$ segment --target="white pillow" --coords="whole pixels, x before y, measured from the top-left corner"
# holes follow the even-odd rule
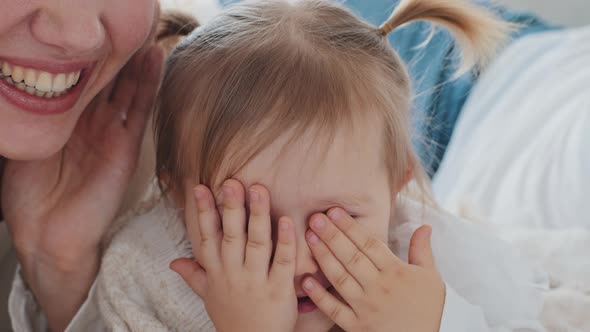
[[[208,21],[211,17],[215,16],[221,10],[221,6],[218,0],[161,0],[161,4],[163,9],[167,9],[167,8],[180,10],[185,11],[192,14],[198,19],[200,23],[204,23]]]
[[[442,164],[433,181],[434,192],[442,206],[456,213],[502,225],[551,229],[574,227],[590,228],[590,27],[546,33],[527,37],[508,48],[489,69],[475,88],[465,106]]]

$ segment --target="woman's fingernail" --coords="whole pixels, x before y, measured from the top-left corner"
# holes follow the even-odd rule
[[[316,217],[312,222],[311,224],[314,229],[320,230],[324,228],[326,223],[324,217]]]
[[[309,232],[307,238],[309,244],[314,245],[318,244],[320,241],[319,237],[314,233],[313,232]]]
[[[303,287],[307,290],[312,290],[314,288],[314,284],[310,279],[306,279],[303,284]]]
[[[250,196],[250,201],[256,203],[258,203],[260,200],[260,193],[258,191],[251,189],[249,190]]]

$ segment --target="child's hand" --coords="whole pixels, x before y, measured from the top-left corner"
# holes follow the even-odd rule
[[[173,262],[170,267],[182,276],[185,281],[203,300],[207,310],[217,330],[222,332],[243,331],[293,331],[297,318],[297,300],[293,283],[295,271],[295,257],[296,253],[294,229],[291,219],[281,218],[278,225],[278,239],[272,265],[270,263],[273,246],[271,236],[270,195],[264,187],[256,185],[249,189],[250,205],[250,214],[247,228],[244,189],[242,184],[235,180],[229,180],[224,183],[222,190],[222,219],[219,216],[213,195],[207,187],[200,185],[195,188],[196,210],[190,219],[191,212],[187,211],[187,228],[195,254],[202,266],[190,259],[180,259]],[[194,204],[187,204],[187,209]]]
[[[445,286],[436,269],[430,245],[430,227],[424,226],[417,230],[412,237],[408,265],[396,257],[384,243],[370,236],[356,221],[340,208],[333,208],[326,214],[316,214],[311,219],[311,228],[305,236],[313,254],[325,275],[346,303],[342,302],[323,288],[317,281],[310,277],[303,280],[303,288],[318,307],[345,331],[375,331],[434,332],[439,330],[445,295]]]

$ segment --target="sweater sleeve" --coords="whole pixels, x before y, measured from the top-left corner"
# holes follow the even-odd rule
[[[170,330],[162,321],[158,319],[157,310],[151,302],[142,274],[152,272],[145,268],[148,264],[142,264],[144,256],[131,244],[126,241],[119,241],[115,239],[103,257],[101,268],[97,281],[97,306],[101,317],[109,331],[125,332],[138,331],[163,332]]]
[[[534,320],[519,320],[505,323],[505,325],[492,327],[488,325],[484,313],[481,308],[468,302],[447,284],[446,288],[445,303],[439,332],[473,332],[471,331],[486,332],[540,332],[544,330],[538,321]]]
[[[12,323],[13,330],[21,332],[25,332],[48,331],[48,326],[46,318],[38,304],[33,294],[28,288],[23,280],[18,267],[13,283],[9,299],[9,312]],[[64,332],[76,332],[81,331],[94,332],[105,331],[106,327],[98,313],[98,308],[96,300],[96,284],[93,284],[86,300],[81,307]]]

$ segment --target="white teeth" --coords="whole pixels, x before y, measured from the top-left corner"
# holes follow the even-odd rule
[[[12,69],[10,64],[6,62],[4,62],[1,67],[2,69],[2,74],[5,76],[10,76],[12,73]]]
[[[66,90],[66,75],[64,74],[59,74],[56,76],[55,77],[53,82],[53,86],[52,90],[56,92],[62,92]]]
[[[37,79],[37,73],[35,70],[31,69],[25,69],[24,74],[25,72],[24,78],[26,85],[30,86],[28,87],[33,87],[36,85]]]
[[[35,88],[43,92],[48,92],[52,90],[52,75],[46,72],[41,72],[38,78],[36,83]]]
[[[26,92],[31,95],[35,95],[36,89],[34,87],[26,86],[25,91]]]
[[[67,76],[66,83],[66,87],[68,90],[71,86],[75,85],[74,84],[76,73],[69,73]]]
[[[76,73],[74,77],[74,81],[73,85],[77,84],[79,80],[81,72],[80,71],[76,72]]]
[[[12,73],[12,77],[15,82],[22,82],[24,78],[24,70],[22,67],[16,66],[13,69]]]
[[[13,65],[7,62],[0,61],[0,80],[4,80],[18,89],[39,97],[49,98],[58,97],[67,93],[69,89],[76,85],[80,79],[81,71],[75,72],[54,74],[30,68],[25,68]]]

